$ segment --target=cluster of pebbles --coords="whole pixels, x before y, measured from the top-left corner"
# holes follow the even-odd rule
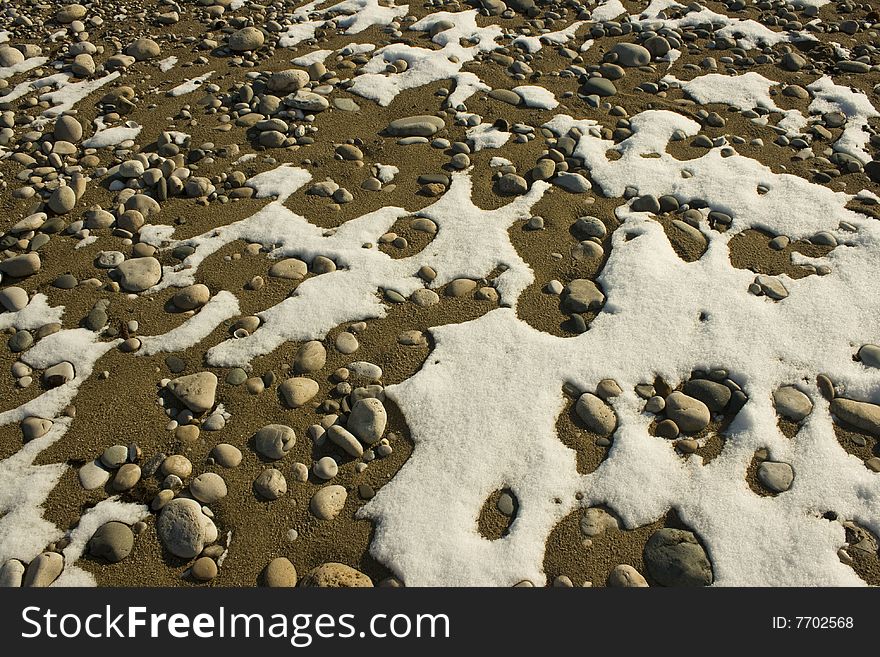
[[[752,43],[723,22],[688,18],[705,10],[699,3],[668,6],[655,21],[605,11],[610,3],[521,0],[434,0],[402,7],[383,0],[303,14],[287,0],[259,4],[226,0],[106,2],[80,4],[6,3],[0,13],[0,324],[7,336],[0,358],[8,371],[2,412],[80,380],[77,357],[61,355],[45,368],[27,364],[28,351],[59,332],[80,328],[132,358],[144,351],[145,338],[200,315],[224,285],[215,277],[163,293],[159,288],[168,270],[185,271],[196,248],[184,239],[169,250],[161,247],[162,228],[203,234],[259,210],[251,177],[290,162],[314,174],[294,203],[329,236],[345,221],[388,204],[419,208],[447,193],[457,172],[473,171],[480,201],[495,207],[549,184],[552,199],[514,230],[546,240],[539,251],[519,255],[534,267],[538,292],[557,301],[567,335],[584,333],[607,302],[599,275],[612,247],[613,211],[621,203],[660,222],[680,259],[694,262],[706,253],[708,231],[726,232],[736,219],[705,200],[646,195],[628,187],[622,199],[607,199],[592,181],[576,128],[561,134],[546,124],[557,112],[592,118],[591,136],[619,145],[634,135],[631,118],[645,109],[672,109],[700,123],[699,135],[673,134],[676,156],[691,159],[717,148],[723,158],[741,153],[847,194],[880,183],[876,116],[861,125],[867,159],[834,148],[854,117],[834,107],[818,111],[797,135],[774,123],[780,108],[699,103],[682,91],[680,80],[710,73],[740,75],[753,70],[780,82],[769,93],[782,108],[809,112],[813,80],[825,74],[875,100],[880,92],[880,13],[867,2],[711,2],[714,9],[782,36]],[[129,524],[112,519],[96,528],[87,544],[88,567],[103,584],[101,569],[133,558],[146,540],[159,540],[163,568],[185,583],[224,582],[224,562],[236,555],[236,531],[260,531],[226,515],[228,497],[247,496],[247,504],[299,503],[320,526],[354,523],[350,512],[376,494],[362,474],[406,448],[404,422],[387,408],[384,386],[399,382],[416,367],[390,369],[356,355],[408,348],[428,356],[428,328],[492,308],[500,302],[494,271],[483,279],[455,278],[439,294],[425,286],[405,297],[389,287],[379,294],[398,314],[391,319],[349,322],[331,336],[298,342],[290,358],[276,354],[251,367],[208,368],[184,352],[159,359],[172,378],[151,365],[120,372],[99,367],[96,377],[126,390],[125,376],[150,378],[166,432],[139,445],[91,426],[103,449],[67,453],[82,495],[144,504],[144,519]],[[712,458],[728,425],[749,399],[733,372],[714,369],[671,384],[658,377],[635,386],[653,435],[666,439],[683,458]],[[437,76],[402,56],[388,62],[380,76],[423,75],[424,81],[389,104],[355,94],[360,75],[374,74],[374,49],[410,45],[436,51],[457,22],[439,19],[422,31],[409,28],[425,15],[473,10],[479,27],[500,26],[490,49],[478,31],[460,38],[461,55],[449,55],[450,76]],[[608,586],[712,585],[714,568],[699,536],[683,527],[661,527],[652,532],[641,550],[643,570],[622,562],[605,574]],[[402,586],[390,572],[368,574],[367,543],[358,561],[311,560],[299,578],[296,553],[308,538],[287,527],[288,545],[251,557],[260,562],[249,583],[271,586]],[[879,473],[880,405],[848,395],[821,373],[816,384],[829,401],[841,445]],[[323,254],[275,259],[230,290],[237,295],[295,295],[298,283],[346,267]],[[3,586],[48,586],[62,575],[75,522],[33,559],[8,558],[0,571]],[[601,448],[611,446],[618,423],[613,401],[624,391],[607,378],[590,391],[577,390],[574,412]],[[17,417],[20,435],[2,434],[4,458],[51,433],[57,423],[89,423],[72,402],[54,417]],[[436,238],[439,226],[427,217],[409,217],[378,237],[378,248],[395,257]],[[798,482],[794,467],[759,449],[754,472],[761,494],[782,495]],[[798,427],[814,410],[809,396],[793,381],[772,395],[781,428]],[[596,507],[580,512],[579,528],[585,544],[611,530],[625,531],[611,511]],[[220,338],[249,338],[260,328],[264,307],[248,300]],[[749,291],[779,304],[790,295],[781,274],[758,266]],[[202,267],[218,270],[265,255],[272,248],[255,242]],[[843,518],[852,548],[877,554],[875,537]],[[265,410],[269,403],[283,421],[241,412],[237,388]],[[853,357],[867,368],[880,368],[880,345],[864,344]],[[508,526],[515,521],[517,499],[504,491],[495,504]],[[807,242],[824,254],[839,246],[836,236],[823,231]],[[249,458],[261,463],[245,491],[233,484]],[[788,254],[797,243],[784,235],[770,235],[766,249]],[[481,79],[464,101],[455,92],[469,74]],[[858,209],[876,216],[876,196],[859,198]],[[429,287],[439,272],[425,265],[415,272]],[[829,266],[803,264],[804,274],[828,275]],[[305,25],[316,28],[306,39],[287,45]],[[552,585],[572,586],[572,577],[558,573]],[[117,569],[110,583],[126,583]]]

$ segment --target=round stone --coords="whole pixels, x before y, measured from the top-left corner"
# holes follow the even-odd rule
[[[265,39],[263,32],[255,27],[249,26],[234,32],[229,38],[229,46],[233,51],[240,52],[245,52],[255,50],[262,46]]]
[[[63,141],[73,144],[77,143],[82,139],[83,133],[83,129],[81,124],[74,116],[68,115],[63,115],[56,120],[55,126],[53,132],[56,141]]]
[[[296,570],[293,564],[285,557],[277,557],[268,563],[262,572],[264,586],[275,588],[295,587],[298,579]]]
[[[608,587],[648,587],[648,584],[644,577],[633,567],[627,564],[620,564],[614,568],[608,576],[607,583]]]
[[[185,498],[175,498],[163,506],[156,525],[157,533],[165,548],[176,556],[187,559],[194,557],[201,553],[205,545],[212,543],[217,539],[217,530],[215,525],[202,511],[200,503],[194,500]]]
[[[160,468],[161,473],[166,476],[173,475],[183,479],[189,477],[192,472],[192,464],[189,459],[181,455],[171,455],[164,459]]]
[[[254,482],[254,490],[260,496],[268,500],[277,500],[287,492],[287,482],[283,475],[279,470],[272,468],[264,469],[258,476]]]
[[[614,410],[598,396],[591,393],[585,393],[579,397],[574,408],[578,416],[585,424],[588,430],[601,436],[607,436],[613,433],[616,427],[617,419]]]
[[[161,53],[159,45],[153,40],[149,38],[143,37],[136,40],[125,49],[125,53],[135,58],[136,61],[144,61],[158,57]]]
[[[703,402],[709,408],[712,413],[721,413],[727,406],[731,397],[731,389],[720,383],[706,379],[695,379],[687,382],[683,387],[683,392],[690,396]]]
[[[665,412],[668,418],[674,422],[680,430],[686,433],[696,433],[706,428],[711,420],[709,408],[702,401],[678,391],[674,391],[666,397],[666,403]]]
[[[210,299],[210,291],[207,286],[200,284],[196,284],[184,288],[178,291],[173,297],[173,302],[176,307],[182,310],[193,310],[199,308],[207,303]]]
[[[704,550],[692,532],[673,528],[662,528],[653,534],[646,543],[643,553],[644,563],[652,579],[663,586],[709,586],[713,580],[712,566]]]
[[[638,67],[648,65],[651,61],[651,52],[645,47],[638,44],[630,43],[618,43],[610,50],[616,57],[616,63],[624,67]]]
[[[757,476],[760,482],[770,490],[777,493],[783,492],[790,489],[793,482],[794,472],[790,464],[781,462],[764,461],[758,467],[757,472]]]
[[[111,521],[100,526],[95,532],[89,542],[88,548],[91,555],[102,558],[111,563],[116,563],[126,558],[131,552],[134,542],[134,535],[128,525],[117,521]]]
[[[235,468],[241,463],[242,457],[241,451],[236,447],[230,444],[224,443],[220,443],[212,449],[210,455],[214,460],[216,464],[226,468]]]
[[[346,425],[346,429],[362,441],[368,444],[374,444],[380,440],[385,430],[387,422],[387,413],[381,400],[374,398],[365,398],[357,401],[353,406]]]
[[[132,258],[121,263],[116,270],[120,276],[120,284],[125,291],[132,292],[142,292],[157,284],[160,280],[162,275],[162,268],[160,263],[155,257],[144,257],[142,258]]]
[[[859,360],[868,367],[876,368],[880,368],[880,346],[872,344],[865,344],[859,349],[858,354]]]
[[[326,364],[326,349],[320,341],[314,340],[305,343],[298,350],[293,363],[295,371],[299,373],[306,373],[318,371]]]
[[[260,455],[268,459],[275,460],[281,459],[296,444],[296,436],[294,430],[289,426],[278,424],[271,424],[263,427],[255,434],[254,440],[255,448]]]
[[[340,353],[348,355],[355,352],[360,347],[357,339],[351,332],[343,331],[337,335],[335,342],[335,347]]]
[[[11,286],[4,289],[0,290],[0,303],[7,311],[14,312],[20,311],[28,305],[29,301],[28,293],[22,288],[15,286]]]
[[[114,491],[121,492],[127,491],[131,489],[140,481],[141,475],[141,468],[137,464],[131,463],[126,463],[119,468],[114,477],[111,485]]]
[[[329,480],[336,476],[338,470],[338,466],[335,460],[329,456],[325,456],[314,463],[313,470],[316,476],[324,480]]]
[[[285,381],[279,386],[279,390],[287,405],[291,408],[299,408],[309,401],[318,393],[319,389],[318,383],[311,379],[302,377],[295,377]]]
[[[328,562],[309,571],[303,578],[300,585],[306,587],[346,588],[361,587],[372,587],[373,583],[367,575],[349,566],[340,563]]]
[[[194,498],[205,504],[212,504],[227,496],[227,486],[223,478],[216,473],[208,472],[199,475],[192,480],[189,487],[190,491]]]
[[[65,185],[57,188],[51,195],[47,203],[49,208],[57,214],[62,215],[66,214],[73,209],[77,201],[76,194],[71,187]]]
[[[191,570],[191,575],[198,581],[206,582],[214,579],[218,573],[217,563],[211,557],[203,556],[196,560],[193,564]]]
[[[318,490],[312,497],[309,506],[311,513],[320,520],[329,520],[335,518],[343,509],[347,496],[347,491],[342,485],[329,485]]]

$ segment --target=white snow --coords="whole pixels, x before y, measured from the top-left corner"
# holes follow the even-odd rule
[[[333,50],[314,50],[304,55],[294,58],[290,62],[298,66],[307,67],[312,64],[325,61],[329,55],[333,54]]]
[[[523,35],[518,37],[513,40],[513,45],[520,47],[529,53],[535,53],[542,49],[545,44],[560,45],[564,44],[573,39],[577,31],[586,21],[577,21],[558,31],[542,33],[536,36],[529,36]]]
[[[634,135],[618,145],[589,134],[594,122],[559,116],[549,124],[560,135],[576,124],[585,132],[576,149],[607,196],[620,196],[629,184],[641,194],[674,194],[683,202],[696,197],[734,215],[734,226],[723,235],[703,227],[710,247],[700,260],[688,264],[677,257],[659,223],[622,205],[608,263],[599,278],[608,300],[588,332],[568,340],[540,333],[516,318],[513,309],[498,309],[472,322],[432,329],[437,347],[417,374],[385,391],[403,410],[415,444],[413,457],[361,512],[378,523],[371,552],[411,585],[510,585],[526,578],[541,585],[545,539],[558,520],[578,506],[609,504],[630,527],[654,522],[672,506],[702,538],[712,559],[717,585],[864,585],[836,556],[845,539],[842,526],[819,517],[830,508],[876,532],[880,529],[880,479],[837,445],[826,403],[813,384],[817,372],[825,372],[855,397],[879,400],[880,373],[853,361],[853,350],[880,332],[875,276],[880,275],[880,230],[874,221],[844,208],[850,197],[793,176],[774,174],[758,162],[739,156],[721,158],[716,149],[695,160],[677,162],[664,149],[676,128],[693,135],[700,126],[674,112],[648,111],[633,117]],[[730,429],[722,454],[706,466],[699,457],[679,458],[669,441],[648,435],[649,419],[632,387],[659,374],[674,385],[695,369],[727,368],[750,398]],[[794,281],[783,277],[792,295],[778,304],[747,292],[754,273],[730,266],[728,244],[734,234],[753,226],[801,238],[822,229],[840,235],[839,221],[851,222],[859,230],[825,258],[833,273]],[[626,392],[613,402],[620,423],[607,459],[592,475],[577,474],[574,454],[556,438],[555,421],[563,406],[562,386],[566,383],[590,391],[603,378],[614,377]],[[759,498],[745,484],[746,471],[758,447],[768,447],[773,459],[790,462],[796,473],[793,489],[774,498]],[[508,536],[492,542],[480,537],[475,523],[482,505],[493,489],[512,487],[521,506]],[[816,409],[791,441],[778,430],[770,394],[781,384],[798,383],[811,397]],[[610,148],[622,154],[616,161],[605,157]],[[767,195],[756,192],[758,183],[771,187]],[[684,168],[695,175],[683,180]]]
[[[842,134],[833,146],[835,150],[846,153],[860,160],[863,164],[871,161],[872,156],[866,149],[870,136],[866,129],[869,119],[880,117],[880,113],[874,107],[867,95],[834,83],[830,77],[823,76],[806,87],[815,96],[808,109],[812,113],[823,113],[833,111],[840,111],[848,118]]]
[[[15,65],[6,67],[0,67],[0,79],[6,79],[16,74],[26,72],[44,64],[49,61],[47,57],[31,57]]]
[[[552,92],[543,87],[535,85],[523,85],[512,89],[522,100],[524,105],[528,107],[548,110],[556,108],[559,104]]]
[[[473,60],[478,52],[494,50],[497,46],[496,41],[503,33],[500,27],[493,25],[479,27],[476,20],[477,9],[459,12],[435,12],[408,26],[410,30],[428,31],[439,22],[451,22],[454,26],[434,34],[432,41],[441,47],[434,50],[400,44],[394,44],[378,49],[373,57],[363,68],[364,72],[356,77],[349,91],[373,100],[383,106],[388,106],[400,92],[442,80],[457,77],[464,64]],[[478,79],[474,76],[462,80],[458,78],[459,85],[464,80],[468,92],[448,101],[453,108],[473,93]],[[401,58],[407,62],[408,67],[404,72],[390,74],[385,70],[388,64]],[[462,40],[475,43],[467,48],[461,45]]]
[[[217,293],[200,311],[178,327],[162,335],[141,337],[141,349],[136,352],[137,355],[152,355],[156,353],[180,351],[195,345],[205,338],[218,326],[224,321],[239,314],[239,307],[238,300],[231,292],[224,290]]]
[[[170,70],[177,64],[178,60],[177,56],[170,56],[156,62],[161,72],[166,72]]]
[[[53,106],[43,112],[42,117],[56,117],[70,110],[80,101],[87,97],[92,93],[120,76],[119,71],[115,71],[100,78],[73,83],[68,83],[69,76],[62,74],[64,78],[52,76],[54,80],[55,91],[44,93],[39,96],[39,100],[47,102]]]
[[[167,96],[176,97],[194,92],[206,81],[213,75],[213,70],[200,76],[187,80],[176,86],[167,92]]]
[[[26,307],[16,312],[7,311],[0,313],[0,331],[14,326],[17,330],[34,330],[46,324],[60,322],[64,311],[64,306],[51,307],[48,303],[48,297],[43,293],[37,293],[31,299]]]
[[[471,143],[471,147],[474,152],[488,148],[496,149],[501,147],[508,142],[513,133],[501,130],[490,123],[482,123],[466,130],[467,139]]]
[[[93,136],[83,141],[82,146],[86,148],[104,148],[118,145],[125,141],[131,140],[135,140],[142,130],[142,126],[133,121],[128,121],[123,125],[107,128],[104,121],[103,117],[100,116],[95,118],[94,122],[97,129]]]

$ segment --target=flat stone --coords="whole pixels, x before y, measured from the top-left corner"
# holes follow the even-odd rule
[[[288,93],[295,92],[309,84],[309,76],[307,72],[299,69],[287,69],[285,70],[273,72],[270,76],[267,82],[267,87],[271,92],[284,93]]]
[[[477,283],[470,279],[460,278],[452,281],[446,286],[446,295],[450,297],[462,297],[468,295],[476,289]]]
[[[189,408],[194,414],[201,414],[211,409],[214,405],[218,378],[211,372],[201,372],[177,378],[169,382],[166,387],[175,397]]]
[[[712,566],[704,550],[692,532],[678,529],[662,528],[656,532],[648,539],[643,552],[644,563],[651,578],[662,586],[709,586],[713,580]]]
[[[287,405],[291,408],[299,408],[311,400],[318,393],[319,389],[318,383],[311,379],[303,377],[295,377],[286,380],[280,384],[279,389]]]
[[[307,112],[320,112],[326,110],[329,106],[329,102],[325,97],[318,94],[301,89],[293,94],[289,95],[284,98],[284,103],[289,106]]]
[[[287,258],[274,263],[270,268],[268,274],[272,277],[290,280],[299,280],[305,277],[308,272],[308,267],[305,262],[296,258]]]
[[[584,82],[580,89],[581,95],[596,95],[600,97],[607,97],[616,95],[617,89],[613,82],[609,79],[598,77],[591,77]]]
[[[33,275],[41,269],[41,261],[40,256],[36,253],[27,253],[8,258],[0,263],[0,273],[6,274],[15,278],[22,278]]]
[[[210,454],[216,463],[222,467],[229,468],[235,468],[241,463],[242,457],[241,451],[233,445],[226,443],[220,443],[211,450]]]
[[[515,92],[511,90],[501,88],[490,90],[488,95],[489,97],[517,107],[522,102],[522,98]]]
[[[100,465],[99,461],[93,460],[83,465],[78,472],[78,476],[80,483],[85,490],[95,490],[103,487],[109,481],[111,473],[105,468]]]
[[[569,192],[578,194],[588,192],[592,189],[591,185],[587,179],[581,175],[576,173],[563,172],[558,175],[552,180],[553,184]]]

